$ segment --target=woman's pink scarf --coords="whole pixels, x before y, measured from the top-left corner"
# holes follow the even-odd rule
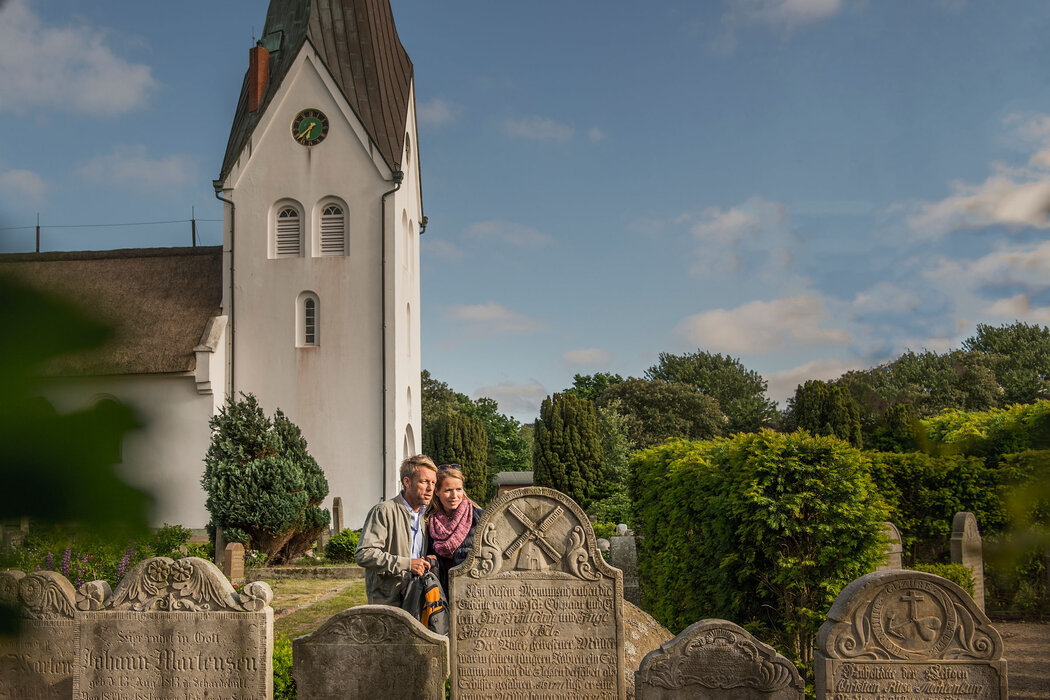
[[[435,511],[430,520],[430,533],[434,548],[438,555],[445,558],[451,558],[458,547],[462,544],[470,530],[473,518],[473,503],[468,499],[464,498],[460,505],[451,515],[447,515],[439,509]]]

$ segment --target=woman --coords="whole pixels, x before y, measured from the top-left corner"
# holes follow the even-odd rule
[[[439,578],[444,589],[448,595],[448,571],[465,560],[472,547],[475,529],[484,511],[471,501],[464,491],[464,478],[459,464],[447,464],[438,466],[437,482],[435,492],[436,498],[431,502],[428,523],[429,535],[428,554],[437,557]]]

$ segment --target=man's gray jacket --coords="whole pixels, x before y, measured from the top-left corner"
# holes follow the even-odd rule
[[[410,577],[411,555],[411,515],[399,497],[382,502],[373,507],[366,517],[355,554],[355,561],[365,569],[365,578],[368,603],[400,606],[405,587]],[[427,538],[427,529],[424,522],[420,524],[423,530],[423,547],[421,555],[426,552]]]

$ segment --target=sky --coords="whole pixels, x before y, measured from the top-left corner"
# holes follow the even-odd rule
[[[904,351],[955,349],[981,323],[1050,322],[1050,5],[1042,0],[670,0],[536,0],[524,4],[483,0],[391,0],[400,37],[414,64],[426,231],[421,242],[423,367],[459,392],[492,398],[519,421],[533,420],[544,397],[572,385],[572,375],[602,371],[641,377],[662,351],[728,353],[769,380],[769,396],[782,402],[806,379],[828,379],[890,360]],[[0,252],[32,251],[38,215],[42,251],[188,245],[192,215],[202,244],[220,244],[222,210],[213,193],[253,38],[261,34],[268,1],[0,0]]]

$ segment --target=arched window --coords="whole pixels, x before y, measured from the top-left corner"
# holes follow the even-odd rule
[[[320,255],[325,256],[339,256],[346,255],[346,218],[344,206],[337,203],[328,203],[323,206],[320,218]]]
[[[302,347],[311,347],[319,345],[319,301],[316,294],[312,292],[303,292],[299,297],[297,305],[297,346]]]
[[[303,227],[302,215],[297,207],[289,205],[280,205],[276,213],[274,245],[275,257],[299,257],[302,253]]]

